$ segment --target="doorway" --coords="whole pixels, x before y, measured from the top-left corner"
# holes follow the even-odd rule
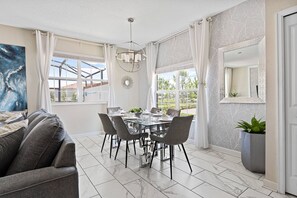
[[[294,7],[287,10],[283,11],[278,14],[278,43],[279,75],[279,111],[280,115],[279,126],[279,166],[279,191],[283,193],[287,192],[294,195],[297,195],[297,127],[297,57],[297,7]]]

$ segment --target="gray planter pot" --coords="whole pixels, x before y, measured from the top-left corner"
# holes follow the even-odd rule
[[[242,131],[241,134],[241,154],[242,162],[245,168],[253,172],[260,173],[265,173],[265,134],[255,134],[249,133]]]

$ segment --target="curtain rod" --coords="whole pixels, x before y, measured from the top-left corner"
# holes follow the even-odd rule
[[[170,36],[166,36],[162,38],[155,42],[155,44],[159,44],[169,40],[175,37],[187,32],[188,30],[188,28],[186,28],[169,35]],[[205,19],[209,22],[212,22],[212,17],[208,17]],[[198,24],[201,24],[203,21],[203,19],[199,19],[201,20],[198,20]],[[193,27],[191,24],[190,27]]]
[[[56,38],[63,40],[74,41],[86,44],[98,46],[102,46],[101,47],[105,45],[101,43],[99,43],[94,42],[83,40],[77,39],[75,38],[67,37],[59,35],[55,35]],[[42,36],[43,35],[46,35],[46,32],[45,31],[41,31]],[[34,36],[36,34],[34,29],[33,32]]]

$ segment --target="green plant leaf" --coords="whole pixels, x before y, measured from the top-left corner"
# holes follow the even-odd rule
[[[248,121],[241,120],[238,122],[236,128],[239,128],[246,132],[251,133],[257,133],[264,134],[266,129],[266,122],[261,119],[257,119],[254,115],[251,120],[251,123],[246,122]]]

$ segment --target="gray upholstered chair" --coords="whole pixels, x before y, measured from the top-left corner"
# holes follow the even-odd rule
[[[107,107],[107,114],[115,113],[116,112],[122,109],[120,108],[122,107]]]
[[[151,167],[153,160],[153,158],[157,148],[157,143],[163,143],[167,145],[169,145],[170,165],[170,176],[172,180],[172,164],[173,146],[176,145],[182,145],[182,148],[191,171],[192,173],[192,169],[183,144],[183,143],[187,141],[192,120],[193,120],[193,116],[188,116],[186,117],[174,117],[170,126],[166,132],[165,135],[160,136],[156,135],[150,135],[151,140],[156,142],[155,143],[152,158],[150,163],[150,167]]]
[[[160,108],[152,107],[150,112],[153,113],[157,113],[161,111],[161,109]]]
[[[110,142],[110,158],[111,158],[113,142],[113,136],[116,135],[117,135],[116,129],[114,127],[112,122],[107,114],[99,113],[98,114],[101,120],[105,134],[101,150],[102,153],[102,149],[103,150],[107,134],[108,135],[112,136],[111,137]]]
[[[180,114],[181,110],[172,109],[168,109],[166,113],[168,115],[172,117],[176,117],[180,116]]]
[[[166,115],[170,116],[171,117],[179,117],[180,115],[181,110],[171,109],[170,108],[166,111]],[[163,127],[162,131],[166,131],[170,125],[171,124],[165,124],[161,127]],[[178,146],[181,151],[179,144]]]
[[[125,164],[125,168],[127,168],[127,161],[128,143],[129,141],[133,140],[133,143],[135,140],[139,140],[141,138],[146,138],[148,137],[148,133],[130,133],[130,132],[123,120],[122,117],[118,116],[114,116],[113,119],[117,133],[117,134],[120,139],[118,143],[117,151],[116,152],[115,159],[116,159],[118,152],[120,146],[121,140],[126,140],[126,149]],[[135,143],[134,145],[134,150],[135,148]]]

